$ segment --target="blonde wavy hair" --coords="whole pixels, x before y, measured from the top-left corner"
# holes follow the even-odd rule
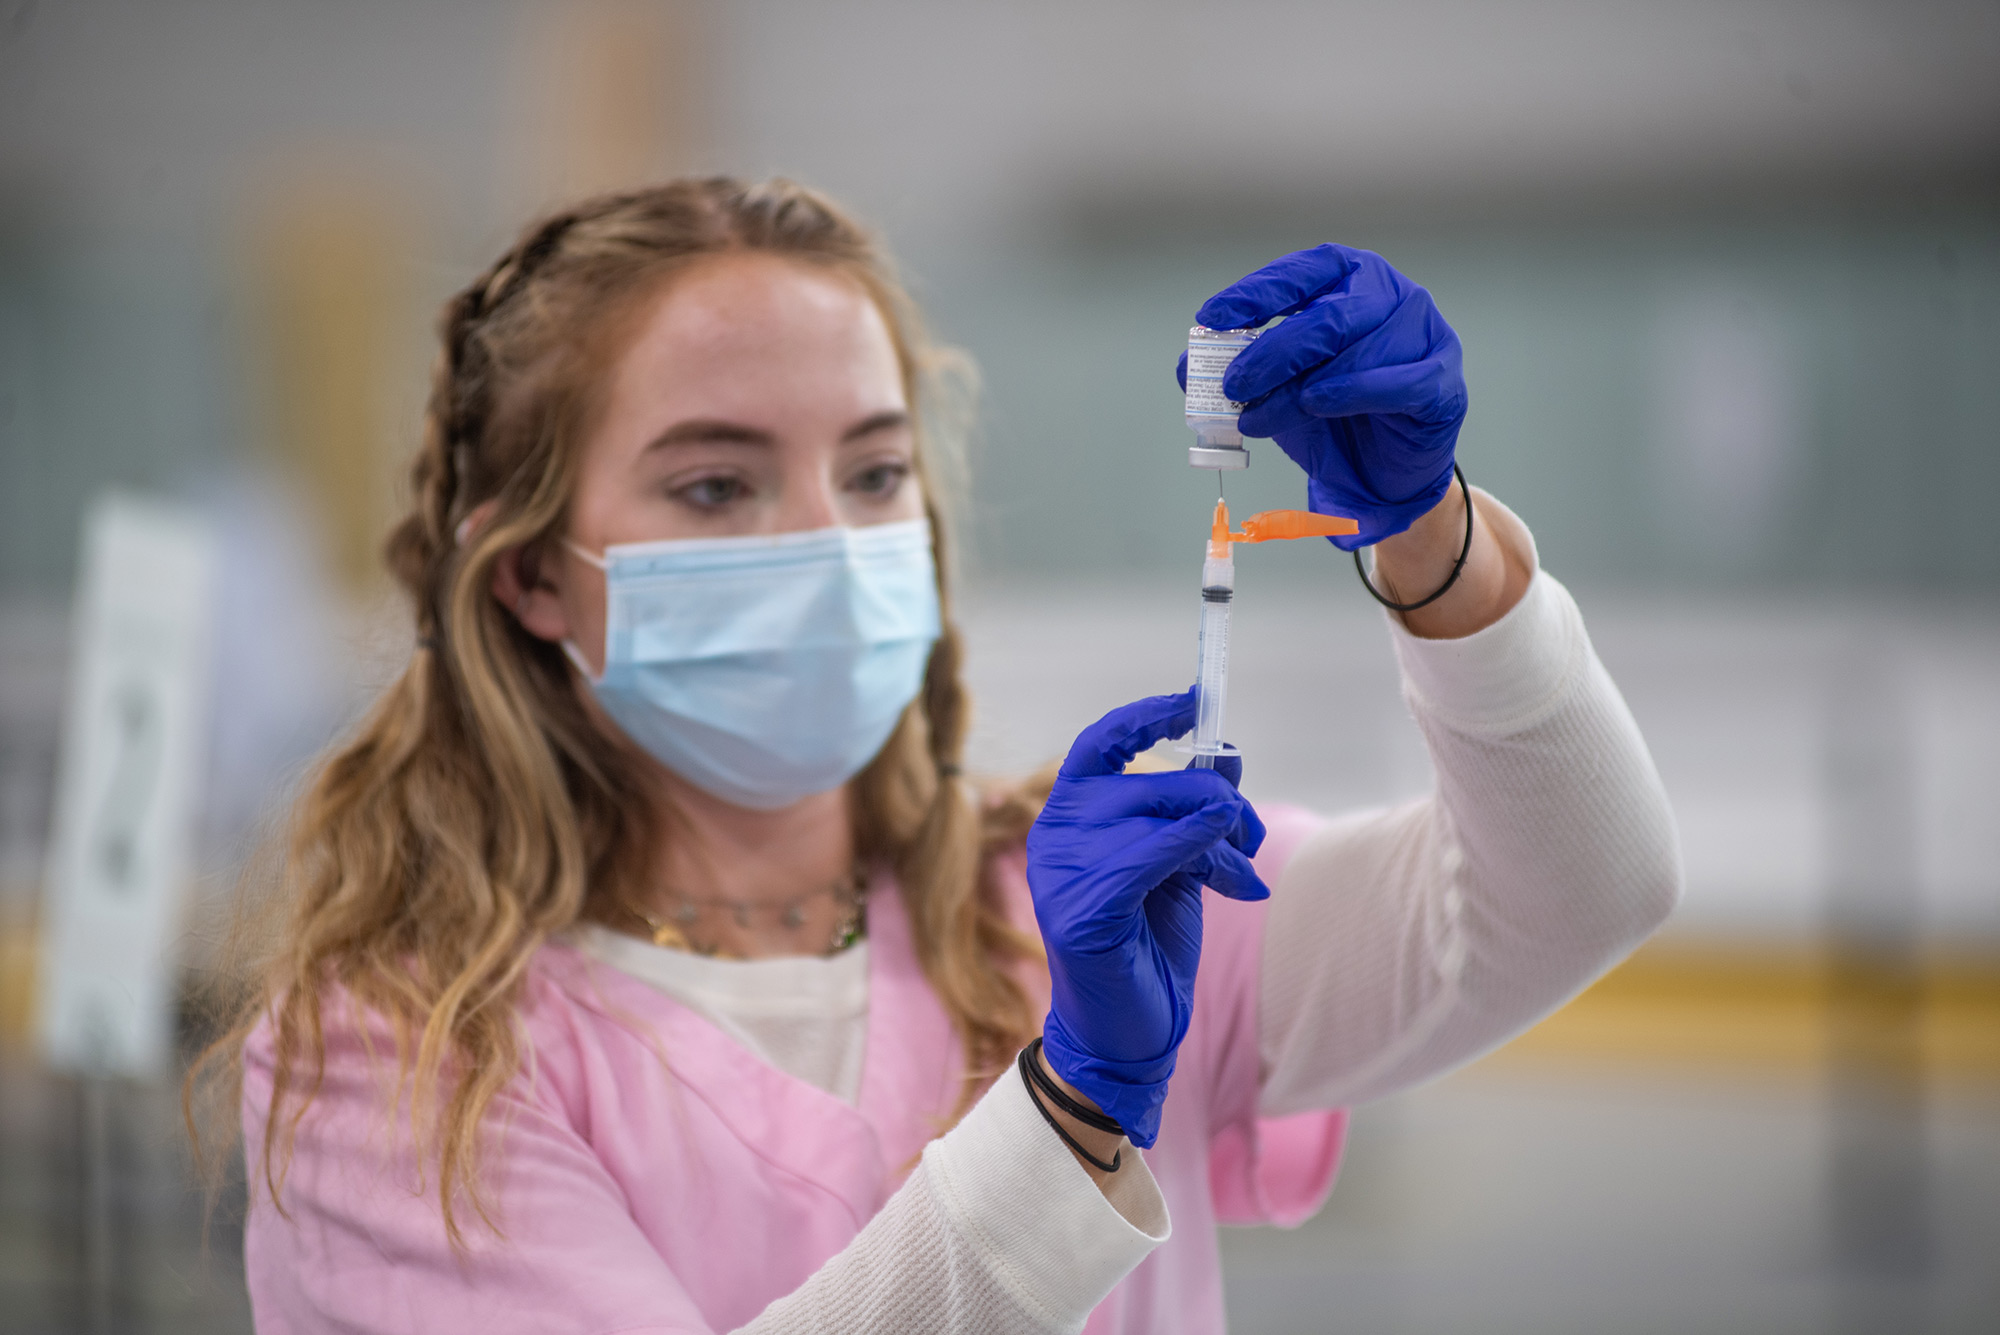
[[[388,539],[388,564],[413,605],[417,652],[352,735],[326,758],[295,808],[282,863],[283,925],[255,969],[246,1003],[188,1074],[183,1103],[199,1151],[238,1126],[244,1039],[268,1023],[275,1055],[274,1087],[251,1180],[278,1205],[298,1126],[325,1077],[325,1009],[338,996],[387,1018],[396,1037],[396,1104],[404,1092],[453,1246],[462,1246],[460,1203],[497,1231],[480,1193],[481,1118],[523,1062],[513,1010],[537,947],[582,918],[619,921],[666,839],[645,799],[647,757],[589,721],[562,651],[526,632],[489,592],[496,561],[511,548],[535,550],[563,533],[582,444],[608,368],[650,297],[674,274],[717,254],[760,251],[849,276],[869,293],[886,319],[919,423],[917,469],[938,543],[943,597],[947,490],[938,422],[969,389],[962,361],[932,343],[881,245],[823,195],[783,179],[754,184],[723,178],[687,179],[591,200],[544,219],[444,307],[411,510]],[[994,847],[1021,838],[1039,803],[1032,788],[980,799],[959,776],[969,706],[960,678],[961,644],[948,605],[920,693],[879,755],[851,784],[856,853],[895,870],[925,975],[951,1019],[967,1057],[962,1111],[1038,1026],[1020,974],[1041,956],[1038,942],[1009,923],[986,875]],[[491,504],[491,516],[461,546],[458,531],[474,508]]]

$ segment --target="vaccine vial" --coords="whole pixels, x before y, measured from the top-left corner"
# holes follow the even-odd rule
[[[1185,408],[1186,420],[1197,441],[1189,450],[1189,463],[1195,467],[1221,470],[1247,468],[1248,458],[1238,426],[1238,417],[1244,405],[1226,398],[1222,391],[1223,376],[1236,357],[1260,335],[1262,330],[1216,330],[1197,325],[1189,329]]]

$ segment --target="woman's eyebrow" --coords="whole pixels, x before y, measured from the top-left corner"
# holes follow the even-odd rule
[[[878,412],[870,415],[846,431],[841,438],[843,443],[852,442],[881,431],[908,427],[911,415],[905,410],[897,409]]]
[[[684,443],[738,443],[768,446],[775,442],[770,432],[743,424],[720,419],[696,418],[676,423],[651,440],[644,449],[648,451],[661,447]]]

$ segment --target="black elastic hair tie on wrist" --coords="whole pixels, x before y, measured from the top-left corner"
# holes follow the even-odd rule
[[[1031,1078],[1040,1090],[1068,1114],[1096,1130],[1122,1136],[1126,1133],[1121,1123],[1100,1111],[1083,1105],[1056,1084],[1038,1061],[1031,1061],[1028,1068]],[[1039,1059],[1043,1048],[1043,1039],[1037,1036],[1027,1049]]]
[[[1123,1135],[1123,1129],[1115,1120],[1082,1106],[1056,1086],[1040,1068],[1039,1059],[1042,1041],[1038,1036],[1030,1045],[1021,1050],[1017,1063],[1030,1100],[1055,1132],[1072,1151],[1103,1173],[1116,1173],[1122,1165],[1122,1150],[1115,1151],[1112,1160],[1107,1162],[1098,1158],[1080,1144],[1061,1124],[1042,1101],[1038,1091],[1044,1092],[1065,1112],[1097,1130]]]
[[[1370,581],[1360,548],[1353,553],[1358,576],[1366,589],[1375,600],[1391,610],[1401,613],[1417,610],[1437,600],[1454,586],[1468,561],[1474,529],[1474,506],[1464,474],[1454,461],[1453,473],[1465,495],[1466,515],[1465,536],[1461,551],[1448,576],[1439,588],[1423,599],[1408,603],[1398,603],[1384,596]]]

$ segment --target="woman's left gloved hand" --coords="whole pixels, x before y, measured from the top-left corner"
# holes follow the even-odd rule
[[[1234,774],[1211,770],[1125,774],[1126,763],[1156,742],[1189,732],[1196,718],[1193,692],[1145,699],[1111,712],[1078,736],[1027,839],[1028,878],[1050,965],[1053,998],[1044,1031],[1044,1054],[1051,1068],[1119,1122],[1134,1145],[1151,1146],[1158,1135],[1160,1107],[1192,1014],[1192,992],[1202,942],[1202,885],[1234,898],[1254,901],[1270,894],[1248,861],[1263,841],[1264,826],[1233,784]]]
[[[1308,473],[1311,510],[1358,519],[1359,534],[1329,539],[1349,551],[1403,531],[1441,500],[1451,484],[1455,445],[1467,405],[1460,342],[1426,293],[1373,252],[1325,244],[1282,257],[1219,292],[1200,307],[1197,322],[1215,329],[1249,328],[1287,316],[1236,358],[1223,379],[1224,394],[1247,405],[1238,422],[1243,436],[1270,437]],[[1185,354],[1179,375],[1185,389]]]

